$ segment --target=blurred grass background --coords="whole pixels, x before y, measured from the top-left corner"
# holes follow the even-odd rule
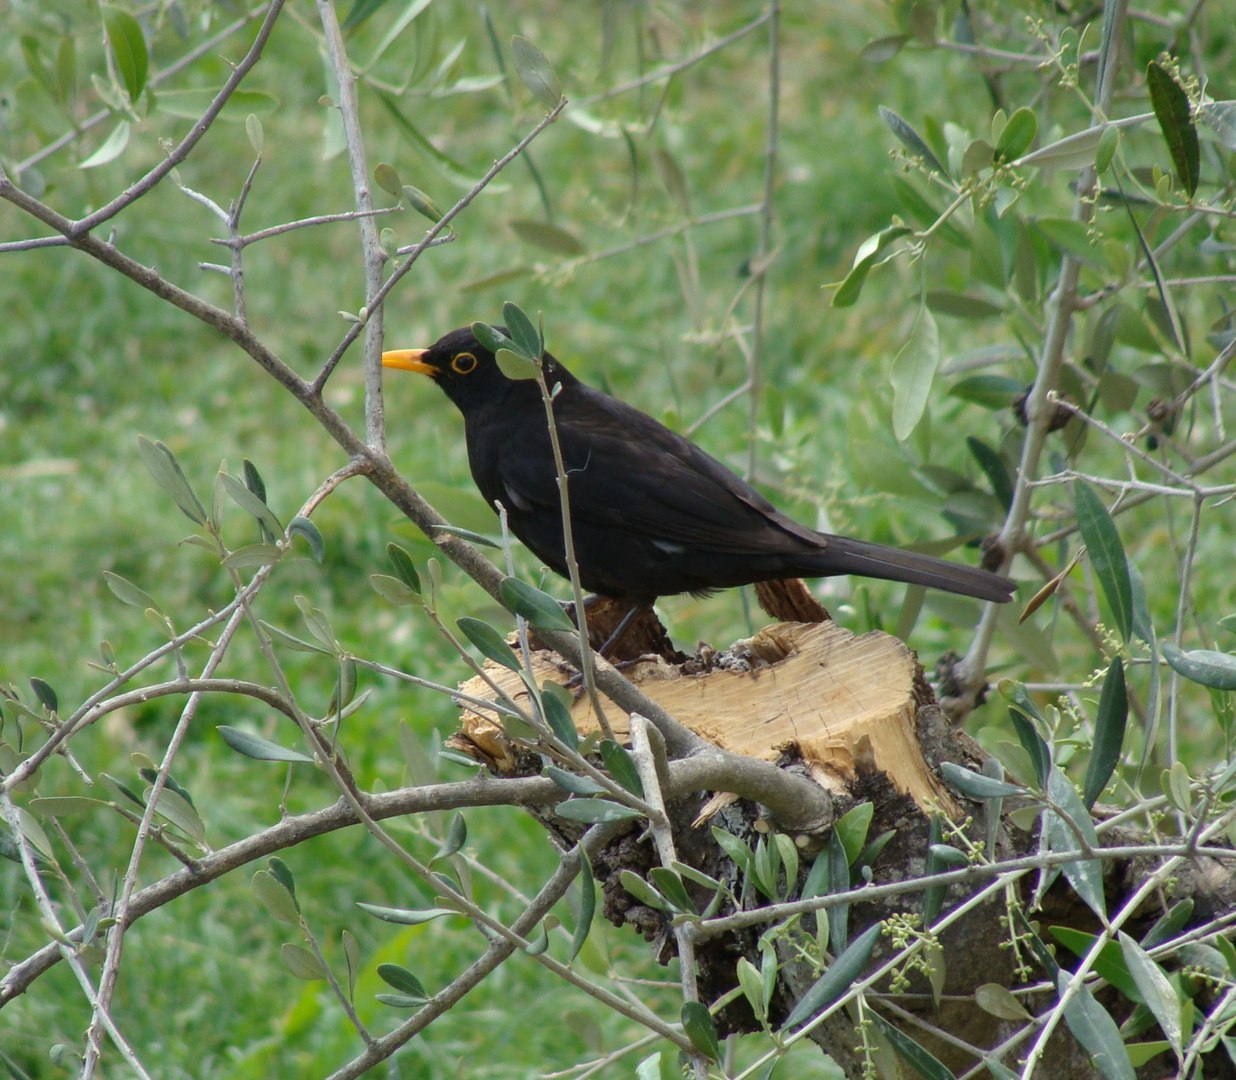
[[[768,41],[761,27],[664,82],[588,101],[758,19],[765,5],[735,0],[707,4],[612,2],[592,5],[517,2],[489,9],[496,41],[526,34],[554,63],[574,110],[533,144],[529,163],[515,162],[458,221],[457,239],[428,253],[386,306],[388,347],[419,346],[472,319],[497,321],[503,299],[545,314],[548,346],[579,375],[683,430],[746,378],[742,359],[723,331],[757,245],[758,219],[739,216],[608,257],[591,257],[692,218],[759,202],[767,133]],[[111,595],[101,575],[112,570],[147,589],[182,627],[231,598],[229,582],[206,552],[177,544],[188,528],[139,461],[136,435],[165,440],[204,497],[221,462],[254,461],[282,521],[343,457],[300,409],[228,342],[75,252],[55,249],[5,256],[0,333],[0,679],[27,693],[30,675],[49,681],[67,710],[101,682],[86,662],[106,638],[123,666],[161,641],[158,631]],[[783,15],[775,243],[761,373],[768,390],[752,431],[745,397],[715,414],[693,437],[740,470],[753,438],[765,490],[799,520],[902,545],[950,535],[937,497],[904,467],[905,454],[975,476],[964,435],[998,445],[1013,425],[1001,414],[937,394],[930,428],[903,452],[889,434],[887,368],[909,332],[923,269],[900,262],[874,274],[856,308],[831,309],[825,284],[843,279],[858,244],[899,212],[880,104],[918,122],[926,109],[985,134],[993,108],[974,66],[960,54],[909,52],[882,66],[861,59],[864,44],[892,31],[886,9],[829,2],[789,5]],[[318,984],[296,984],[277,957],[286,934],[257,906],[243,872],[152,917],[130,934],[116,1011],[167,1076],[319,1076],[357,1050],[357,1040]],[[479,4],[436,0],[368,73],[361,90],[370,166],[386,161],[445,208],[541,115],[513,75],[505,81]],[[253,158],[242,120],[252,108],[264,124],[264,155],[242,225],[245,231],[353,207],[312,10],[289,6],[247,88],[270,96],[230,110],[179,172],[180,182],[226,206],[236,195]],[[260,615],[299,634],[298,592],[327,612],[347,649],[450,683],[462,668],[412,609],[389,609],[367,585],[396,538],[422,563],[433,553],[363,481],[349,481],[314,516],[328,546],[324,565],[289,560],[261,596]],[[521,1077],[619,1045],[633,1030],[517,959],[396,1058],[389,1076]],[[286,855],[333,963],[341,928],[361,938],[365,970],[358,993],[362,1014],[381,1030],[391,1011],[372,1003],[378,961],[407,963],[431,990],[454,976],[481,948],[469,931],[436,923],[394,936],[356,913],[356,900],[411,906],[432,900],[359,833],[320,839]],[[364,299],[356,225],[345,223],[291,232],[246,250],[248,317],[261,337],[304,376],[315,373]],[[277,819],[283,772],[230,753],[212,726],[239,723],[286,742],[294,735],[249,701],[214,699],[205,705],[175,774],[193,793],[216,847]],[[494,531],[468,476],[459,416],[427,382],[392,378],[386,392],[392,454],[407,476],[454,522]],[[225,261],[219,221],[167,182],[115,221],[118,246],[186,288],[229,307],[231,284],[198,264]],[[446,698],[368,679],[373,695],[343,735],[361,784],[392,789],[405,779],[397,723],[430,753],[455,716]],[[153,111],[117,162],[85,171],[75,165],[102,141],[106,126],[22,177],[68,215],[84,215],[160,158],[159,139],[180,137],[186,123]],[[32,1076],[61,1075],[46,1057],[51,1043],[77,1044],[88,1013],[63,966],[6,1011],[4,1051]],[[470,852],[523,889],[557,859],[540,828],[505,811],[469,811]],[[76,748],[87,771],[132,777],[131,752],[158,757],[178,704],[165,698],[112,716]],[[13,34],[0,49],[0,76],[18,117],[46,116],[46,127],[6,127],[5,162],[31,155],[65,123]],[[676,597],[660,605],[675,640],[725,645],[761,621],[736,591],[704,601]],[[8,10],[14,29],[47,40],[54,27],[76,39],[81,70],[100,65],[97,15],[67,1]],[[676,1011],[677,987],[633,935],[598,928],[586,962],[669,981],[668,989],[634,988],[651,1006]],[[835,617],[857,631],[896,624],[902,587],[841,581],[823,587]],[[910,641],[925,660],[967,645],[978,606],[930,595]],[[21,958],[40,937],[15,866],[0,866],[0,962]],[[947,357],[994,343],[1012,351],[1002,373],[1029,383],[1033,367],[1001,324],[940,320]],[[302,700],[324,711],[337,672],[331,659],[284,656]],[[444,617],[498,615],[488,598],[447,563],[440,598]],[[359,427],[364,403],[358,347],[333,375],[326,397]],[[173,80],[167,89],[217,86],[246,33]],[[391,2],[348,37],[353,60],[365,61],[405,5]],[[972,253],[943,247],[929,267],[941,288],[963,289],[972,274]],[[439,151],[430,155],[412,144],[376,95],[413,77],[401,110]],[[123,869],[131,826],[100,815],[88,841]],[[1038,654],[1010,630],[994,661],[1014,675],[1045,674]],[[518,222],[549,222],[578,239],[577,257],[527,242]],[[332,798],[327,781],[300,770],[288,798],[293,812]],[[407,245],[423,234],[424,221],[409,211],[379,219]],[[1096,660],[1066,634],[1055,642],[1079,678]],[[1042,212],[1065,214],[1073,196],[1063,179],[1046,194]],[[30,236],[31,223],[0,204],[3,238]],[[212,4],[187,4],[194,32],[223,16]],[[156,66],[184,53],[187,42],[159,33]],[[59,761],[40,778],[44,795],[73,784]],[[234,648],[228,670],[258,672],[252,644]],[[825,1075],[809,1050],[781,1075]],[[426,857],[436,848],[433,819],[411,843]],[[512,914],[512,900],[480,881],[498,913]],[[228,523],[237,544],[252,525],[233,509]],[[173,867],[165,854],[150,854],[150,879]],[[440,83],[431,73],[461,45]],[[604,1075],[630,1075],[629,1060]]]

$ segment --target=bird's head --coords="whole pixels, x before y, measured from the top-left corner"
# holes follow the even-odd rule
[[[454,403],[462,409],[468,404],[502,396],[509,381],[499,368],[492,352],[481,345],[470,328],[462,328],[448,333],[428,348],[387,351],[381,356],[384,367],[427,375],[440,385]]]
[[[462,411],[502,400],[516,382],[502,372],[493,353],[479,342],[471,328],[461,328],[448,333],[428,348],[386,351],[382,355],[383,367],[429,375]],[[543,359],[543,370],[549,386],[570,379],[569,374],[547,352]],[[506,335],[506,327],[494,326],[495,330]],[[531,389],[536,383],[527,383]]]

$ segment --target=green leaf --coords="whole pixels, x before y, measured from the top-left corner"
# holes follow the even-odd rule
[[[512,58],[516,73],[538,102],[548,110],[555,109],[562,97],[561,86],[552,66],[538,48],[527,38],[516,35],[511,39]]]
[[[1171,1049],[1170,1044],[1164,1040],[1134,1043],[1126,1042],[1125,1047],[1131,1063],[1135,1068],[1139,1068],[1151,1060],[1157,1055]],[[1233,1047],[1228,1044],[1229,1040],[1223,1039],[1228,1053],[1229,1058],[1233,1058]]]
[[[762,1021],[767,1018],[767,1003],[764,999],[764,986],[761,972],[745,957],[740,957],[736,966],[736,973],[739,985],[755,1016]]]
[[[834,829],[843,847],[849,865],[853,866],[864,846],[874,811],[874,805],[869,801],[855,805],[834,824]]]
[[[550,223],[524,219],[514,219],[507,224],[520,240],[559,255],[570,257],[586,254],[587,248],[575,233],[563,227]]]
[[[223,740],[231,749],[240,754],[252,759],[293,763],[313,763],[313,758],[300,752],[283,747],[248,731],[228,725],[218,725],[216,729]]]
[[[787,1029],[807,1021],[842,998],[859,978],[872,952],[881,932],[881,924],[877,923],[868,929],[837,957],[822,976],[805,992],[782,1026]]]
[[[1065,1021],[1075,1038],[1092,1058],[1095,1065],[1105,1080],[1137,1080],[1117,1025],[1108,1012],[1097,1001],[1084,983],[1078,987],[1074,997],[1065,1008]],[[1062,994],[1070,976],[1066,971],[1059,974],[1058,991]]]
[[[570,711],[570,703],[549,687],[556,684],[548,684],[543,688],[541,700],[545,720],[557,738],[567,746],[573,748],[578,746],[580,738]]]
[[[205,508],[193,490],[170,449],[162,441],[153,441],[140,434],[137,439],[139,452],[146,467],[161,488],[170,495],[183,513],[198,526],[206,523],[207,515]]]
[[[926,143],[910,124],[889,108],[879,106],[879,115],[892,132],[913,155],[921,158],[928,169],[937,173],[945,180],[949,179],[948,172]]]
[[[1037,119],[1035,113],[1026,106],[1017,109],[1009,119],[995,149],[995,161],[1000,162],[1007,162],[1021,157],[1033,142],[1037,132]]]
[[[510,350],[513,346],[512,340],[503,332],[496,327],[480,321],[476,321],[471,324],[471,328],[479,343],[484,347],[495,354],[503,349]]]
[[[152,784],[157,780],[160,773],[158,768],[142,755],[134,754],[134,760],[149,762],[138,769],[142,778]],[[169,774],[165,777],[166,789],[175,792],[192,807],[193,801],[190,792],[176,780],[173,775]]]
[[[1168,769],[1163,770],[1161,777],[1161,785],[1164,793],[1176,808],[1187,814],[1191,812],[1192,802],[1191,779],[1187,768],[1183,762],[1177,758]]]
[[[1181,1002],[1171,982],[1163,970],[1135,940],[1123,931],[1119,931],[1118,936],[1125,962],[1142,996],[1144,1002],[1154,1016],[1165,1036],[1179,1056],[1182,1050]]]
[[[379,162],[375,167],[373,173],[374,182],[383,190],[396,198],[401,197],[401,182],[397,171],[395,167],[386,162]]]
[[[894,437],[900,442],[907,440],[924,416],[941,358],[939,334],[934,315],[923,305],[919,310],[909,339],[898,352],[893,362],[890,377],[894,393],[892,417]]]
[[[1165,642],[1162,646],[1162,653],[1167,662],[1177,673],[1193,682],[1218,690],[1236,690],[1236,656],[1211,650],[1198,650],[1182,651],[1170,643]]]
[[[114,595],[124,603],[143,610],[152,609],[156,611],[160,610],[153,598],[147,593],[129,581],[110,571],[103,571],[104,580]]]
[[[500,596],[504,605],[512,612],[523,617],[537,629],[573,632],[576,628],[559,603],[545,592],[515,577],[507,577],[500,583]]]
[[[500,549],[503,545],[480,533],[463,527],[447,525],[440,525],[435,527],[435,532],[444,533],[462,538],[473,544],[496,549]],[[422,492],[425,486],[421,484]]]
[[[205,848],[205,825],[190,801],[166,785],[160,793],[156,805],[156,813],[197,843],[201,847]],[[148,799],[151,792],[148,789],[145,794]]]
[[[315,653],[326,655],[333,655],[333,650],[295,636],[265,621],[261,621],[261,625],[274,641],[296,651]]]
[[[1047,795],[1059,809],[1050,810],[1048,816],[1047,847],[1054,852],[1077,850],[1079,846],[1079,834],[1090,848],[1097,851],[1101,846],[1089,811],[1078,795],[1072,783],[1060,769],[1053,765],[1048,777]],[[1106,911],[1101,860],[1095,858],[1084,858],[1063,865],[1061,869],[1074,890],[1102,921],[1106,921]]]
[[[573,794],[588,796],[602,793],[607,789],[589,777],[572,773],[553,765],[546,765],[545,774],[558,786]]]
[[[1097,125],[1064,137],[1023,156],[1014,163],[1019,166],[1035,166],[1071,170],[1079,170],[1089,167],[1095,163],[1097,151],[1104,134],[1110,125]]]
[[[1094,744],[1083,785],[1083,801],[1088,808],[1092,807],[1108,782],[1120,757],[1124,738],[1128,713],[1128,700],[1122,658],[1116,657],[1112,661],[1105,678],[1096,715]]]
[[[860,870],[865,866],[872,866],[884,848],[896,835],[896,830],[891,829],[885,831],[866,844],[852,865],[854,869]],[[813,872],[816,865],[813,863]]]
[[[851,306],[857,301],[868,274],[876,264],[882,251],[900,237],[910,234],[913,230],[903,225],[890,226],[867,238],[859,247],[855,254],[851,269],[838,287],[831,300],[831,307],[838,308]]]
[[[117,778],[107,773],[102,773],[101,777],[116,794],[125,799],[144,809],[146,803],[135,791]]]
[[[222,560],[222,565],[230,569],[241,570],[276,564],[282,559],[284,552],[274,544],[264,543],[256,543],[243,546],[232,551]]]
[[[1083,480],[1075,480],[1074,485],[1075,507],[1079,529],[1097,579],[1104,594],[1123,640],[1128,641],[1132,632],[1133,614],[1132,590],[1128,562],[1117,529],[1102,502],[1090,487]]]
[[[520,663],[500,632],[481,619],[465,616],[457,620],[456,625],[468,639],[484,656],[513,671],[520,671]]]
[[[581,845],[576,848],[580,864],[579,884],[580,888],[580,897],[577,923],[568,957],[568,963],[575,960],[586,941],[594,918],[596,906],[596,892],[594,878],[586,851]]]
[[[981,800],[1026,794],[1026,790],[1022,787],[977,773],[953,762],[940,762],[941,775],[950,785],[967,797]]]
[[[395,606],[423,605],[424,601],[420,593],[412,588],[399,578],[390,575],[380,574],[371,574],[369,578],[369,584],[374,591],[389,603]]]
[[[496,361],[501,372],[509,379],[516,381],[536,379],[541,371],[541,366],[539,362],[530,360],[509,349],[499,349],[495,356]]]
[[[358,901],[357,906],[367,913],[381,920],[402,925],[420,925],[444,916],[458,915],[460,913],[449,908],[403,909],[393,908]]]
[[[643,797],[643,786],[634,760],[629,751],[610,739],[603,739],[599,745],[599,752],[603,763],[612,778],[625,789],[640,797]]]
[[[1176,903],[1147,931],[1142,940],[1143,947],[1149,949],[1173,939],[1179,931],[1187,925],[1193,913],[1194,907],[1194,899],[1187,897]],[[1236,974],[1235,968],[1230,974]]]
[[[418,573],[411,557],[405,549],[392,542],[387,544],[386,552],[397,577],[418,595],[421,593],[421,585]]]
[[[215,90],[205,88],[188,90],[160,90],[155,103],[159,112],[182,119],[197,120],[209,106],[215,97]],[[237,90],[230,96],[219,117],[223,122],[245,122],[247,130],[253,126],[248,123],[250,117],[274,112],[280,105],[280,99],[270,92],[251,90]]]
[[[121,120],[102,144],[90,155],[78,164],[78,168],[83,170],[102,166],[118,158],[127,146],[131,130],[129,122]]]
[[[224,489],[231,499],[242,509],[254,517],[260,525],[267,529],[272,536],[281,536],[284,530],[277,518],[261,499],[250,490],[248,486],[238,479],[225,472],[221,472],[218,477]]]
[[[697,1001],[685,1001],[680,1012],[684,1032],[698,1052],[712,1061],[719,1061],[721,1052],[715,1025],[707,1007]]]
[[[1170,73],[1155,61],[1151,61],[1147,68],[1147,84],[1154,113],[1172,158],[1175,170],[1187,195],[1192,198],[1197,189],[1200,177],[1200,145],[1187,94]]]
[[[315,562],[321,565],[324,559],[325,549],[324,539],[317,527],[311,520],[301,515],[297,515],[289,522],[288,531],[289,538],[300,536],[309,546],[311,555]]]
[[[630,870],[623,870],[620,875],[620,883],[627,892],[641,903],[657,910],[669,912],[671,907],[661,894],[641,877]]]
[[[401,194],[405,202],[419,214],[435,224],[444,216],[443,212],[429,195],[412,185],[402,185]]]
[[[608,823],[638,818],[642,816],[638,810],[604,799],[572,799],[558,804],[554,809],[558,816],[568,820],[591,824]]]
[[[289,970],[295,977],[307,981],[323,981],[327,979],[327,973],[315,954],[305,947],[285,942],[281,951],[282,958]]]
[[[694,914],[698,913],[696,906],[687,892],[681,876],[673,870],[665,867],[653,867],[649,873],[649,878],[654,886],[676,911]]]
[[[48,711],[53,713],[58,710],[58,697],[55,691],[49,683],[39,677],[31,677],[29,681],[32,689],[39,701]]]
[[[1011,507],[1013,494],[1013,483],[1003,460],[995,450],[980,440],[971,436],[967,436],[966,445],[988,479],[994,494],[1006,511]]]
[[[260,156],[264,146],[264,131],[258,116],[254,113],[249,113],[245,119],[245,125],[246,135],[254,152]]]
[[[1024,1021],[1032,1019],[1031,1015],[1014,994],[1006,987],[997,983],[988,983],[978,987],[975,992],[976,1003],[986,1012],[1003,1020],[1016,1021]]]
[[[949,290],[926,290],[924,297],[926,304],[934,313],[961,319],[982,319],[995,317],[1003,314],[1005,309],[1002,305],[981,297]]]
[[[270,915],[281,922],[292,925],[299,925],[299,908],[294,896],[270,870],[262,869],[254,873],[251,882],[256,897]]]
[[[435,862],[449,857],[459,852],[467,841],[467,830],[466,821],[461,812],[456,811],[450,815],[446,836],[430,861]]]
[[[294,600],[311,635],[315,638],[333,654],[338,651],[338,644],[329,620],[322,610],[312,605],[304,595],[296,594]]]
[[[104,21],[108,40],[118,72],[123,82],[130,101],[136,103],[146,85],[149,65],[148,51],[140,23],[129,12],[107,7],[104,11]]]
[[[268,868],[277,881],[295,898],[295,884],[293,875],[286,862],[277,856],[272,856],[268,861]]]
[[[266,486],[255,464],[247,458],[242,460],[243,479],[246,487],[254,495],[265,505],[267,504]]]
[[[849,884],[849,861],[838,834],[834,830],[830,835],[825,848],[829,861],[829,878],[833,892],[844,892]],[[842,903],[831,906],[827,911],[827,919],[829,926],[829,937],[832,947],[838,952],[844,952],[848,944],[849,920],[849,903]]]
[[[899,1029],[894,1026],[873,1010],[868,1010],[865,1015],[871,1018],[882,1035],[892,1046],[895,1052],[926,1080],[955,1080],[955,1074],[926,1049]]]
[[[954,396],[990,409],[1000,409],[1008,407],[1016,396],[1024,389],[1023,384],[1006,376],[980,375],[961,380],[950,388],[949,393]]]
[[[1009,680],[1002,680],[999,685],[999,691],[1009,705],[1009,715],[1022,746],[1032,762],[1040,788],[1045,786],[1051,763],[1050,749],[1036,727],[1036,722],[1041,728],[1043,720],[1023,684]]]
[[[935,864],[930,868],[938,872],[950,867],[960,867],[968,864],[969,860],[964,852],[952,845],[941,843],[934,843],[929,845],[928,852],[930,862]]]
[[[108,806],[107,801],[81,796],[51,796],[31,799],[27,807],[30,811],[40,817],[57,817],[71,815]]]
[[[507,300],[502,307],[503,319],[517,354],[537,364],[541,362],[544,351],[544,344],[539,329],[519,306]]]
[[[379,977],[388,985],[403,994],[423,1002],[428,1000],[429,996],[419,979],[408,969],[400,965],[388,962],[379,964],[376,969]]]
[[[1103,129],[1096,149],[1094,166],[1097,173],[1101,175],[1109,168],[1121,141],[1120,130],[1114,126],[1108,126]]]
[[[376,1001],[393,1008],[420,1008],[425,1002],[421,999],[413,996],[398,994],[378,993],[374,995]]]
[[[750,848],[740,838],[729,832],[714,825],[710,830],[714,839],[723,850],[728,858],[745,873],[749,873],[752,867],[753,855]],[[823,851],[817,858],[822,859],[826,857]]]

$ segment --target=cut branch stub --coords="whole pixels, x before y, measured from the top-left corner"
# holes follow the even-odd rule
[[[777,623],[721,653],[707,653],[675,666],[659,658],[637,663],[623,671],[646,694],[699,736],[729,751],[765,761],[800,760],[823,787],[840,794],[860,770],[884,773],[896,790],[912,798],[921,809],[939,808],[956,817],[958,804],[924,759],[916,726],[917,710],[932,699],[914,654],[902,641],[878,631],[856,636],[834,624]],[[466,709],[461,719],[464,741],[493,749],[506,740],[494,719]],[[533,653],[535,681],[566,681],[572,673],[552,651]],[[488,674],[516,701],[527,701],[527,690],[517,674],[493,664]],[[574,702],[573,717],[581,735],[597,729],[588,700]],[[628,731],[624,715],[606,699],[608,717],[620,738]],[[481,680],[473,679],[461,688],[469,695],[486,698],[491,693]],[[490,752],[491,758],[513,760],[515,754]]]

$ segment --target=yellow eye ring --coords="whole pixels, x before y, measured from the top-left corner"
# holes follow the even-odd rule
[[[477,359],[472,353],[464,352],[455,355],[451,360],[450,365],[452,370],[456,373],[462,375],[470,374],[476,367],[478,363]]]

